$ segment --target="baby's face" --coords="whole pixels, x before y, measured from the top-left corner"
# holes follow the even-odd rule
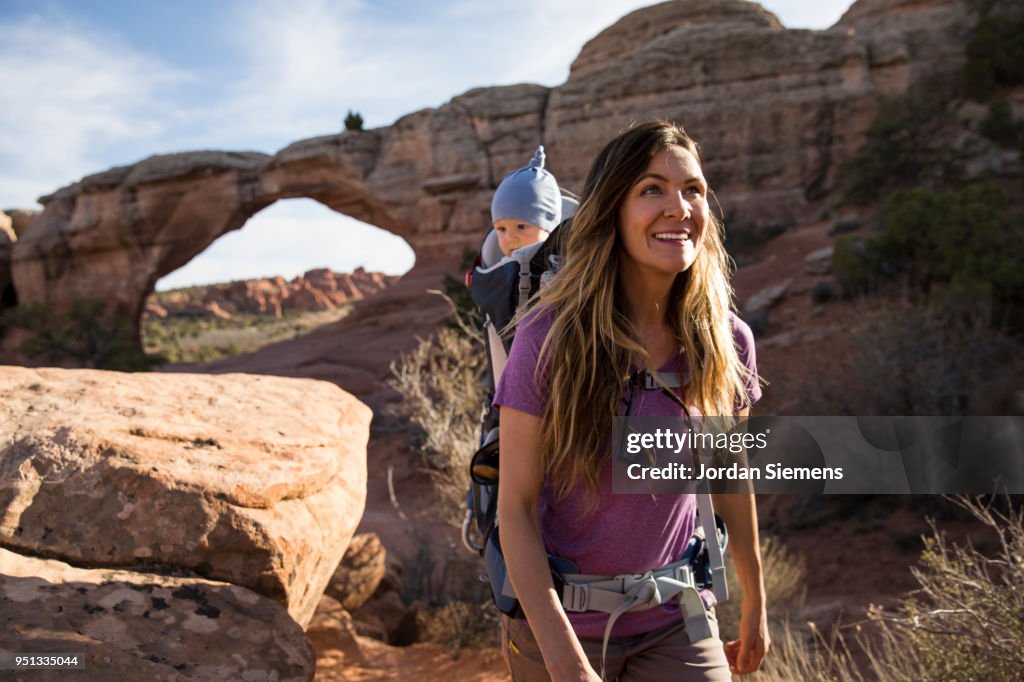
[[[507,256],[517,249],[545,240],[548,235],[547,231],[533,224],[524,222],[514,219],[502,219],[494,222],[494,228],[498,234],[499,244],[502,253]]]

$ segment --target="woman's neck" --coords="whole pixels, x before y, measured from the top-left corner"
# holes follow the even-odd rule
[[[669,297],[672,285],[673,279],[660,277],[642,276],[637,273],[622,272],[622,285],[627,307],[629,318],[638,329],[654,330],[668,327],[667,316]]]
[[[679,351],[674,333],[668,321],[668,305],[673,279],[630,276],[624,273],[622,284],[627,307],[627,313],[640,338],[638,339],[648,353],[646,364],[648,369],[654,371],[660,367],[673,355]]]

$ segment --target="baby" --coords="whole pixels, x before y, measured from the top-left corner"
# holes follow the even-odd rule
[[[543,146],[538,146],[533,158],[528,166],[515,170],[505,177],[497,189],[493,198],[491,210],[493,227],[497,233],[501,251],[506,257],[517,249],[545,240],[553,229],[558,226],[562,218],[562,200],[557,181],[551,173],[544,169],[545,157]]]

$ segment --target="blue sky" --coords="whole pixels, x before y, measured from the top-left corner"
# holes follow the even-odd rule
[[[569,66],[584,43],[627,12],[653,3],[641,0],[440,0],[430,3],[401,0],[260,0],[215,2],[195,0],[0,0],[0,88],[0,208],[36,206],[35,199],[92,173],[160,153],[199,149],[254,150],[272,154],[292,141],[337,131],[348,108],[361,112],[368,128],[388,125],[401,115],[440,104],[473,87],[524,82],[558,85],[567,78]],[[191,263],[160,281],[158,288],[279,274],[291,277],[316,266],[348,271],[359,265],[399,274],[413,265],[412,251],[400,239],[337,214],[310,200],[287,200],[262,210],[240,230],[224,236]],[[761,3],[791,28],[828,28],[844,13],[851,0],[771,0]]]

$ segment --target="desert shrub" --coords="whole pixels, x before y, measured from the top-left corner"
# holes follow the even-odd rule
[[[881,283],[890,279],[898,273],[900,265],[884,251],[884,241],[848,234],[841,236],[835,241],[832,260],[832,269],[841,290],[843,297],[847,298],[875,291]]]
[[[428,472],[435,480],[439,492],[438,511],[456,526],[461,522],[465,495],[469,487],[468,468],[469,459],[478,445],[481,412],[485,395],[483,377],[487,368],[482,339],[447,328],[442,328],[433,336],[420,340],[413,350],[403,355],[391,366],[392,376],[388,383],[402,398],[390,408],[390,412],[415,428],[414,445],[419,449]]]
[[[497,645],[499,615],[490,598],[489,585],[479,579],[484,570],[479,558],[468,554],[461,547],[437,542],[422,528],[411,528],[410,535],[414,538],[412,555],[400,556],[403,601],[409,606],[415,605],[417,629],[420,641],[429,641],[456,649]]]
[[[900,188],[945,182],[959,173],[957,151],[939,142],[941,130],[951,125],[953,119],[947,108],[943,92],[910,91],[906,94],[883,102],[878,114],[866,131],[864,143],[844,168],[844,175],[849,178],[841,203],[868,204],[883,200],[888,192]]]
[[[337,321],[349,313],[352,307],[349,303],[333,309],[316,311],[286,311],[281,319],[269,314],[258,314],[233,311],[229,319],[206,315],[177,314],[166,317],[144,316],[141,329],[144,346],[149,352],[159,353],[169,362],[204,363],[253,351],[272,343],[294,338],[320,326]],[[156,294],[157,302],[163,291]]]
[[[419,611],[416,617],[423,641],[431,642],[457,650],[469,647],[494,647],[498,645],[498,617],[496,609],[487,602],[453,601],[438,607]]]
[[[981,121],[979,130],[983,135],[1000,144],[1008,146],[1012,146],[1016,144],[1019,138],[1022,124],[1014,119],[1012,109],[1009,102],[1004,99],[994,101],[989,104],[989,110],[986,118]]]
[[[824,281],[818,281],[812,289],[810,295],[812,302],[816,304],[825,303],[832,300],[835,295],[830,285]]]
[[[808,635],[795,631],[787,620],[772,628],[773,645],[760,672],[751,678],[759,682],[786,682],[797,680],[840,682],[888,681],[897,682],[935,682],[951,680],[1024,680],[1024,512],[1018,503],[1003,505],[1004,511],[997,511],[994,504],[961,496],[953,500],[981,525],[979,530],[995,536],[994,550],[986,554],[971,545],[951,545],[934,523],[917,567],[910,569],[919,587],[888,610],[874,605],[868,609],[868,620],[845,635],[837,625],[827,635],[811,625]]]
[[[759,247],[784,233],[795,225],[792,220],[762,223],[754,219],[741,218],[737,215],[732,215],[730,224],[744,226],[736,229],[726,230],[725,247],[729,256],[741,265],[746,262],[754,251]]]
[[[987,7],[982,7],[982,16],[965,48],[966,59],[964,72],[968,94],[981,101],[987,100],[999,86],[1007,87],[1024,83],[1024,20],[1009,17],[992,11],[990,2]]]
[[[15,349],[36,363],[68,364],[78,367],[124,371],[141,371],[163,362],[165,358],[158,356],[148,356],[138,345],[132,332],[123,319],[112,312],[106,302],[96,299],[77,299],[72,301],[68,308],[59,310],[50,305],[41,304],[23,305],[3,312],[3,323],[5,327],[25,330],[32,335]]]
[[[994,506],[979,499],[960,497],[956,501],[998,539],[992,555],[984,554],[969,543],[962,546],[950,543],[933,523],[931,537],[926,539],[920,565],[911,570],[920,587],[890,612],[876,606],[868,612],[877,627],[879,636],[874,643],[866,642],[872,669],[880,678],[896,682],[952,680],[1024,680],[1024,510],[1008,504],[1005,512],[995,510]]]
[[[807,371],[787,380],[792,382],[786,389],[798,399],[803,414],[868,416],[999,414],[1014,414],[1013,396],[1024,368],[1024,354],[1020,344],[989,326],[990,314],[982,307],[974,309],[934,302],[922,305],[878,299],[861,301],[841,323],[845,334],[835,342],[843,344],[835,353],[806,355]]]
[[[446,541],[438,541],[436,534],[418,522],[407,530],[410,538],[411,553],[399,555],[399,562],[402,568],[402,599],[408,606],[417,603],[430,607],[438,607],[453,601],[463,601],[481,603],[490,601],[489,585],[478,578],[483,572],[483,567],[478,557],[469,554],[462,546]]]
[[[837,239],[833,255],[833,270],[846,296],[874,290],[886,284],[904,285],[912,296],[938,296],[965,300],[989,308],[993,315],[992,323],[1014,328],[1023,323],[1019,318],[1020,303],[1024,298],[1024,271],[1018,266],[1024,257],[1024,238],[1014,226],[1022,219],[1010,210],[1007,196],[1001,188],[992,184],[975,184],[948,191],[913,188],[894,193],[884,208],[884,231],[874,239],[845,235]]]
[[[364,120],[362,116],[357,112],[349,110],[344,120],[344,127],[346,131],[363,131]]]
[[[463,278],[454,276],[446,272],[443,277],[442,287],[444,295],[453,307],[453,313],[448,322],[449,327],[459,332],[474,335],[483,328],[483,317],[481,311],[474,302]],[[478,254],[478,250],[468,249],[463,252],[460,267],[460,272],[465,272],[474,267],[475,260]]]

